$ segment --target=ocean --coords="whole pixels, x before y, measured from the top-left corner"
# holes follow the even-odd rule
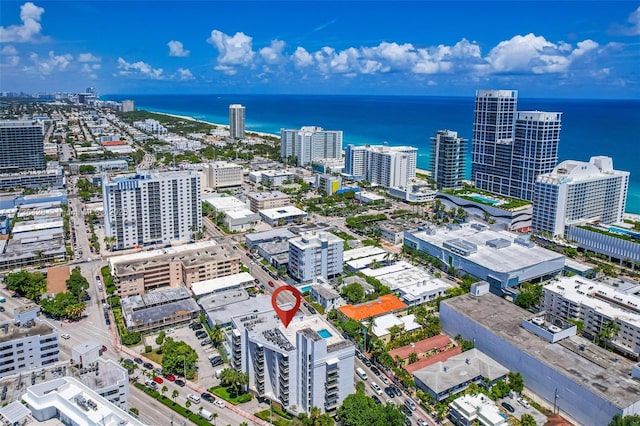
[[[418,168],[428,169],[430,160],[430,138],[437,130],[446,129],[457,131],[459,135],[469,140],[472,136],[474,97],[449,97],[340,95],[114,95],[100,96],[104,100],[134,99],[137,110],[141,109],[187,116],[215,123],[228,124],[228,105],[238,102],[246,107],[246,130],[279,134],[281,128],[299,128],[304,125],[319,126],[329,130],[344,130],[344,145],[351,143],[356,145],[371,144],[408,145],[418,147]],[[590,156],[603,155],[612,157],[615,169],[631,172],[626,208],[627,212],[640,214],[640,100],[541,99],[519,97],[518,111],[535,110],[563,113],[559,157],[560,161],[568,159],[588,161]]]

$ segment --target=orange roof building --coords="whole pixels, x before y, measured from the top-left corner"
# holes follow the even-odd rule
[[[115,146],[126,145],[126,142],[121,140],[116,140],[118,141],[106,141],[101,143],[102,146],[104,147],[111,146]]]
[[[338,308],[339,311],[348,318],[358,321],[364,320],[372,317],[376,317],[387,314],[399,312],[408,308],[408,306],[395,296],[390,294],[389,294],[378,297],[377,299],[357,305],[345,305]]]
[[[409,345],[395,349],[390,351],[389,354],[394,360],[396,356],[405,359],[413,352],[420,354],[431,352],[435,350],[443,351],[453,345],[451,339],[445,335],[440,334],[414,343],[413,345]]]

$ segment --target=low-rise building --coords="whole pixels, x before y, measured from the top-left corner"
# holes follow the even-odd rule
[[[123,319],[128,331],[133,332],[152,332],[175,325],[186,323],[199,316],[200,308],[185,287],[179,287],[155,291],[147,294],[130,296],[121,299]]]
[[[390,196],[403,200],[410,203],[421,203],[434,201],[438,192],[430,187],[432,186],[425,182],[423,183],[409,183],[406,187],[398,188],[389,188],[388,192]]]
[[[269,192],[254,192],[247,195],[250,205],[250,210],[254,212],[258,212],[265,209],[270,209],[287,206],[291,205],[290,196],[280,191],[271,191]]]
[[[538,246],[524,236],[520,236],[507,231],[497,230],[476,222],[459,225],[450,225],[439,228],[428,228],[422,231],[405,233],[404,244],[410,248],[422,251],[457,269],[486,281],[491,285],[491,291],[499,295],[512,293],[511,288],[525,281],[533,282],[551,278],[562,272],[565,259],[563,255]]]
[[[58,331],[54,326],[47,321],[39,318],[40,307],[34,304],[20,307],[15,310],[13,319],[0,322],[0,358],[3,362],[0,366],[0,378],[24,372],[29,372],[57,362],[59,358]]]
[[[374,192],[368,191],[359,191],[355,193],[355,199],[361,202],[366,204],[371,203],[381,203],[385,201],[385,197],[378,194]]]
[[[271,226],[282,226],[293,223],[301,223],[306,220],[308,216],[306,212],[294,206],[289,205],[281,207],[261,210],[259,212],[262,219]]]
[[[408,306],[395,296],[391,294],[387,294],[370,301],[355,305],[350,304],[339,307],[338,310],[346,317],[358,321],[366,320],[372,318],[376,318],[386,314],[393,313],[399,315],[407,314]]]
[[[144,423],[110,402],[106,399],[75,378],[66,376],[30,386],[21,398],[35,419],[40,422],[44,422],[54,418],[61,422],[65,423],[73,419],[73,424],[82,425],[113,425],[144,426]]]
[[[247,204],[235,197],[231,196],[216,194],[211,195],[202,197],[202,201],[206,203],[211,206],[216,213],[245,208],[247,208]]]
[[[474,348],[458,355],[452,356],[448,360],[434,364],[416,371],[413,374],[416,386],[439,402],[463,391],[472,383],[489,388],[498,381],[506,379],[510,370],[478,349]]]
[[[120,296],[124,297],[136,294],[140,295],[146,292],[165,287],[178,287],[185,286],[189,289],[192,282],[202,281],[213,278],[236,274],[240,272],[240,255],[225,244],[218,244],[213,240],[150,251],[109,258],[110,270]]]
[[[316,176],[315,185],[319,192],[323,193],[326,195],[330,195],[341,189],[342,185],[342,178],[339,176],[334,176],[330,174],[320,174]]]
[[[603,349],[584,338],[573,335],[555,343],[546,337],[534,333],[522,326],[530,324],[531,313],[496,295],[488,293],[478,296],[467,294],[440,302],[440,318],[443,332],[451,336],[460,335],[463,339],[475,342],[475,347],[510,370],[521,373],[528,390],[550,405],[565,413],[579,424],[599,425],[608,424],[615,415],[624,416],[640,412],[640,385],[637,378],[640,374],[636,364]]]
[[[392,244],[402,244],[404,237],[404,232],[412,232],[416,231],[420,228],[429,225],[426,221],[418,219],[392,219],[379,222],[378,225],[381,233],[380,235],[382,239],[391,243]]]
[[[201,182],[203,188],[210,188],[214,189],[240,186],[243,182],[243,167],[237,164],[224,161],[217,161],[219,162],[203,163],[202,179]]]
[[[329,285],[325,284],[316,284],[311,287],[310,295],[313,300],[322,306],[326,313],[332,309],[336,309],[345,304],[344,299],[340,295],[334,288]]]
[[[248,248],[252,250],[260,244],[265,243],[287,241],[291,238],[295,237],[295,234],[291,232],[287,229],[276,229],[267,231],[254,233],[249,233],[245,234],[245,244]]]
[[[99,173],[110,171],[125,171],[129,169],[129,166],[126,160],[122,159],[115,159],[113,160],[94,161],[88,162],[84,162],[70,163],[69,166],[71,173],[79,173],[81,169],[86,170],[83,168],[90,167],[94,167],[92,172]]]
[[[213,279],[192,283],[191,288],[194,296],[198,298],[213,293],[218,293],[229,290],[251,287],[254,285],[254,277],[247,272],[241,272],[241,273]]]
[[[260,172],[260,184],[273,188],[279,187],[292,182],[294,178],[294,173],[290,171],[286,170],[266,170]]]
[[[270,264],[276,267],[280,267],[274,264],[274,261],[279,261],[281,255],[286,254],[286,258],[289,258],[289,241],[276,241],[274,242],[266,242],[258,244],[258,254]]]
[[[257,213],[253,212],[247,208],[237,209],[224,211],[223,225],[231,232],[242,232],[253,229],[261,222],[261,216]]]
[[[391,341],[393,333],[390,331],[395,327],[400,331],[410,332],[423,328],[420,324],[415,321],[415,315],[412,314],[398,317],[394,314],[388,314],[375,318],[371,333],[377,338],[381,340],[386,344]]]
[[[465,395],[456,399],[449,404],[449,415],[455,425],[464,426],[469,426],[474,424],[478,424],[482,426],[506,426],[509,424],[506,417],[500,411],[494,402],[482,393],[475,395]]]

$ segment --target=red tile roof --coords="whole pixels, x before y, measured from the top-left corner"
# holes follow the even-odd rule
[[[106,141],[101,143],[102,146],[113,146],[126,145],[126,142],[124,141],[119,140],[117,141]]]
[[[395,349],[389,352],[389,353],[394,360],[397,355],[402,359],[406,359],[412,352],[416,352],[418,354],[428,352],[432,350],[445,347],[451,343],[451,340],[446,335],[438,335],[433,337],[425,339],[415,343],[413,346],[406,346]]]
[[[338,310],[349,318],[359,321],[373,317],[375,317],[403,309],[409,307],[395,296],[390,294],[380,296],[380,297],[374,300],[357,305],[347,305],[339,307]]]
[[[405,367],[405,370],[410,374],[418,370],[423,368],[434,364],[438,362],[443,362],[447,360],[451,357],[458,354],[462,353],[461,346],[456,346],[443,352],[438,353],[428,357],[424,357],[420,359],[416,362]]]

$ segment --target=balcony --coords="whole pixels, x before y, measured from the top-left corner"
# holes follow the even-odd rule
[[[327,392],[327,394],[337,392],[338,385],[338,381],[336,380],[332,382],[326,382],[325,385],[325,389]]]

